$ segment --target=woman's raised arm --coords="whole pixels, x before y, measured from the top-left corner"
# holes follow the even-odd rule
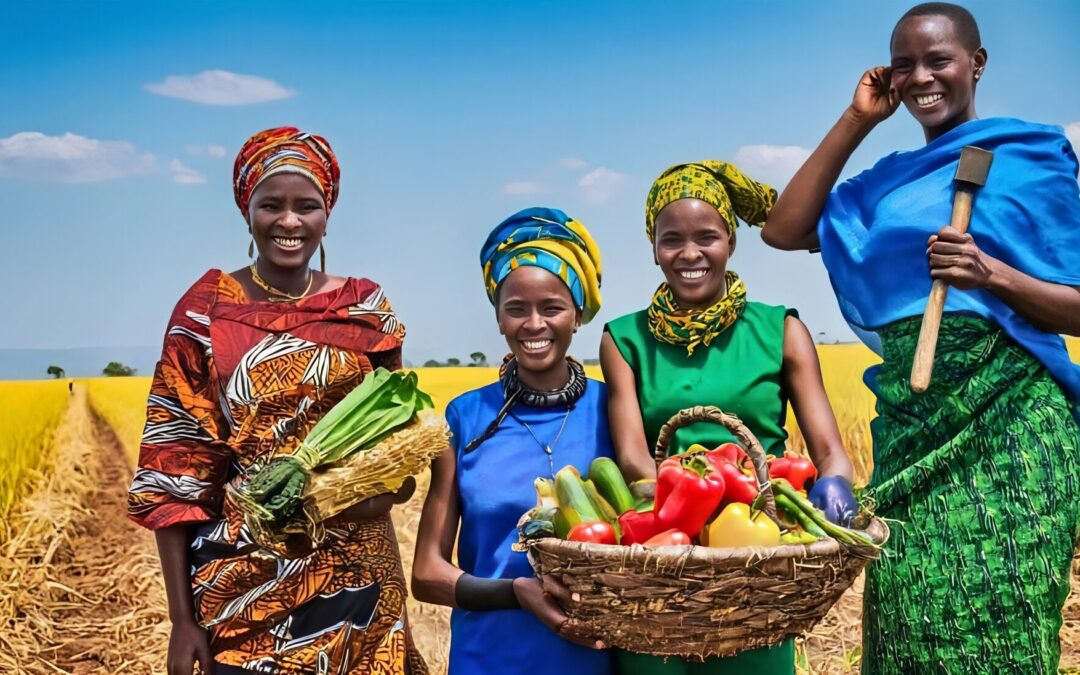
[[[810,250],[818,248],[817,224],[828,196],[851,154],[874,127],[893,113],[899,102],[897,95],[890,88],[890,70],[886,67],[877,67],[866,71],[860,80],[853,101],[811,155],[793,177],[773,208],[762,231],[762,239],[772,247],[784,250]]]

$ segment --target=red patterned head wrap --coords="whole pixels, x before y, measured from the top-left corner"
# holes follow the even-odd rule
[[[338,198],[339,168],[335,155],[326,140],[319,136],[302,132],[295,127],[280,127],[263,131],[252,136],[241,149],[234,164],[234,194],[237,205],[246,219],[251,196],[258,185],[269,177],[282,173],[297,173],[310,179],[322,193],[328,215]]]

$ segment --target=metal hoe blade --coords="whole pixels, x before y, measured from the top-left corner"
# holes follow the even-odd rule
[[[954,180],[980,187],[985,185],[987,177],[993,157],[993,153],[989,151],[973,146],[965,146],[962,150]]]

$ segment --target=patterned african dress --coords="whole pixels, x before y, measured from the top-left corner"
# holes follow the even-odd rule
[[[868,493],[879,515],[891,520],[891,538],[881,559],[868,567],[864,601],[862,673],[1056,673],[1063,604],[1069,590],[1071,560],[1080,520],[1080,434],[1074,414],[1080,412],[1080,368],[1071,362],[1061,337],[1038,329],[989,291],[950,289],[940,331],[930,390],[918,396],[908,382],[931,279],[925,251],[927,238],[949,222],[953,178],[962,148],[971,144],[995,153],[986,184],[976,195],[969,230],[980,249],[1031,276],[1051,283],[1080,286],[1080,214],[1076,156],[1060,128],[1007,119],[984,119],[964,123],[917,150],[885,156],[875,167],[836,187],[817,226],[824,260],[846,320],[885,361],[865,375],[876,396],[878,417],[873,421],[874,471]]]
[[[406,618],[406,589],[397,542],[389,515],[361,523],[328,522],[325,544],[288,559],[256,546],[235,507],[224,498],[226,484],[277,455],[291,453],[317,420],[376,367],[400,368],[403,329],[378,285],[366,279],[348,279],[342,287],[291,303],[249,302],[235,278],[211,269],[181,298],[170,320],[161,357],[153,379],[138,466],[129,493],[129,517],[152,530],[186,523],[195,529],[191,553],[196,618],[209,630],[216,661],[260,673],[321,673],[387,675],[428,672],[413,644]]]

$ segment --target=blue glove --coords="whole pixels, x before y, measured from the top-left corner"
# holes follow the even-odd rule
[[[835,475],[821,476],[814,484],[808,495],[810,501],[819,509],[823,511],[828,521],[844,526],[848,525],[858,512],[858,504],[853,493],[851,485],[845,478]]]

